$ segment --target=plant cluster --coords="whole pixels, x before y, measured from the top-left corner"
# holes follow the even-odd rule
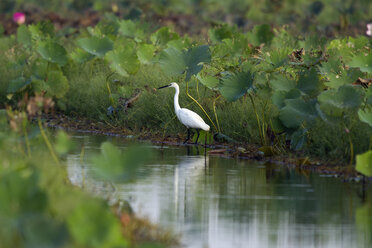
[[[345,138],[341,146],[352,164],[355,154],[367,151],[371,132],[367,125],[372,126],[371,89],[372,61],[371,40],[364,36],[342,38],[330,40],[316,36],[302,37],[294,36],[284,28],[272,30],[269,25],[258,25],[248,32],[241,32],[237,27],[219,23],[208,31],[208,42],[181,36],[167,27],[153,29],[149,24],[136,20],[124,20],[107,13],[104,19],[95,26],[69,33],[55,32],[52,24],[46,21],[18,28],[17,35],[3,38],[11,44],[4,45],[8,68],[16,71],[15,76],[1,85],[7,91],[1,98],[3,103],[16,103],[27,94],[42,94],[57,99],[57,106],[63,111],[87,114],[82,111],[84,103],[70,104],[85,98],[90,98],[91,110],[99,112],[99,118],[129,126],[133,119],[139,129],[150,127],[147,122],[152,114],[152,126],[161,123],[166,126],[172,119],[171,108],[162,111],[158,108],[162,101],[155,102],[152,87],[156,87],[161,80],[176,80],[186,85],[186,94],[204,111],[216,133],[222,134],[223,125],[233,125],[228,116],[233,114],[229,109],[234,101],[243,107],[242,114],[236,115],[236,119],[248,118],[250,122],[244,125],[255,126],[256,134],[247,134],[252,137],[257,134],[264,153],[280,152],[289,148],[296,151],[317,146],[317,131],[321,128],[337,130],[339,136]],[[133,91],[129,86],[137,79],[146,90],[140,98],[148,100],[141,103],[150,111],[141,110],[143,117],[135,107],[129,112],[123,96],[129,97]],[[81,70],[89,73],[87,80],[98,81],[95,85],[88,81],[83,85],[72,81],[83,77]],[[143,78],[152,78],[145,73],[150,73],[155,83],[145,82]],[[244,133],[244,127],[234,127],[236,133]],[[198,101],[209,108],[206,112]],[[191,91],[197,95],[197,100],[190,95]],[[92,89],[94,95],[87,96]],[[152,73],[161,70],[160,75]],[[218,118],[219,114],[228,119]],[[328,146],[332,149],[332,140]],[[248,141],[243,137],[240,141]],[[242,116],[248,112],[248,117]]]

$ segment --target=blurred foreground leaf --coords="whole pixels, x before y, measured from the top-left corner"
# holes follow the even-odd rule
[[[366,176],[371,177],[372,175],[372,151],[370,150],[362,154],[357,155],[356,158],[356,170],[362,174]]]

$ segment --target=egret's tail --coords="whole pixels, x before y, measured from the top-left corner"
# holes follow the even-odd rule
[[[211,130],[210,129],[210,126],[205,123],[204,122],[204,126],[203,124],[202,130],[207,131]]]

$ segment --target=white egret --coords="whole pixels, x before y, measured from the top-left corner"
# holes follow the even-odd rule
[[[160,87],[159,89],[170,87],[171,87],[175,88],[174,103],[174,107],[176,115],[181,123],[187,127],[188,133],[187,139],[183,142],[186,143],[190,138],[190,128],[192,128],[196,129],[198,135],[195,144],[197,143],[200,134],[199,129],[201,129],[205,131],[209,131],[210,130],[210,126],[206,124],[202,118],[196,113],[190,110],[185,108],[181,108],[179,104],[179,87],[177,83],[173,82],[171,84]]]

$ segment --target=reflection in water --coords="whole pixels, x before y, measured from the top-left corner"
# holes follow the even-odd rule
[[[108,198],[114,197],[129,201],[135,211],[150,218],[151,220],[182,234],[183,242],[187,247],[372,247],[372,204],[370,199],[362,203],[357,194],[358,190],[357,185],[344,184],[339,180],[301,172],[270,164],[252,164],[251,162],[211,157],[206,159],[195,150],[188,151],[183,148],[172,148],[158,149],[158,158],[153,164],[145,165],[140,170],[148,172],[146,176],[128,184],[115,185],[116,194],[110,184],[94,180],[91,176],[88,157],[98,152],[99,143],[94,144],[94,138],[79,138],[86,146],[86,155],[85,164],[81,165],[79,155],[71,154],[68,158],[68,172],[71,182],[95,194]]]

